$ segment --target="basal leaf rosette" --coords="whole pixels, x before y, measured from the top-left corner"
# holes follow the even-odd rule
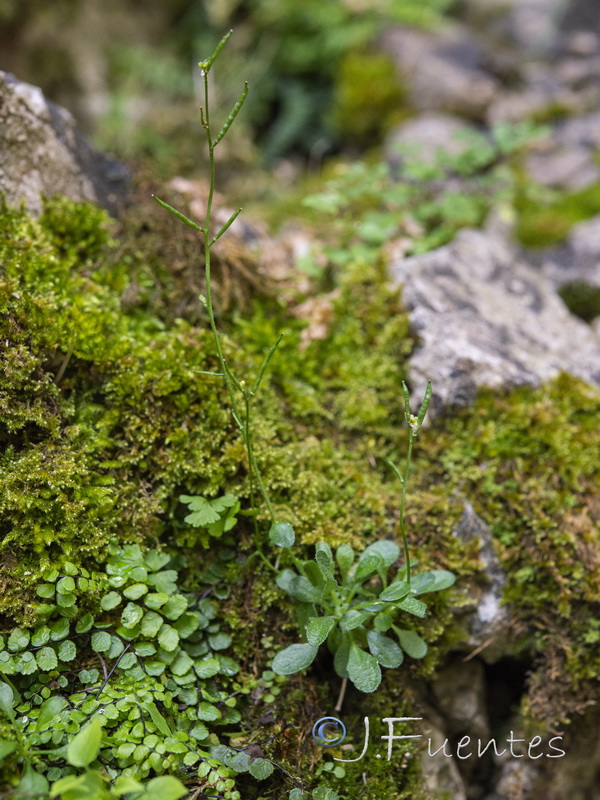
[[[326,542],[316,543],[314,560],[302,561],[295,559],[295,569],[285,568],[278,575],[275,583],[297,603],[298,618],[305,642],[293,644],[280,651],[273,660],[272,668],[275,673],[283,675],[293,674],[309,667],[317,656],[320,646],[325,643],[333,655],[336,674],[351,681],[358,690],[367,693],[375,691],[382,681],[381,667],[392,669],[402,666],[404,655],[420,660],[427,654],[427,644],[408,622],[411,617],[424,618],[428,607],[418,596],[450,588],[456,577],[447,570],[433,570],[413,575],[410,584],[405,579],[405,570],[397,571],[392,580],[388,582],[388,575],[400,556],[400,547],[387,539],[370,544],[358,557],[348,544],[340,545],[334,554]],[[405,624],[399,624],[403,616],[408,620]]]

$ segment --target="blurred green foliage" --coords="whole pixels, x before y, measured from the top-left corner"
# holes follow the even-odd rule
[[[195,51],[210,51],[207,38],[220,34],[224,27],[235,27],[240,50],[230,64],[234,74],[247,76],[253,90],[246,109],[257,135],[263,160],[267,163],[290,151],[309,153],[319,143],[335,149],[343,140],[364,144],[366,134],[381,136],[384,128],[374,120],[384,101],[394,103],[401,99],[401,91],[392,84],[389,66],[380,57],[365,54],[365,50],[376,41],[378,34],[393,24],[432,26],[438,24],[453,4],[453,0],[380,0],[374,3],[357,0],[307,0],[301,4],[291,0],[244,0],[228,3],[226,11],[216,3],[206,5],[204,22],[209,24],[208,31],[200,32],[199,27],[190,43]],[[364,60],[364,70],[359,86],[367,110],[359,111],[354,84],[357,70],[351,59],[351,53]],[[200,19],[199,9],[191,7],[197,26]]]

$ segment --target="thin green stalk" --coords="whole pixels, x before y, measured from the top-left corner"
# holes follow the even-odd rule
[[[203,374],[223,376],[226,384],[232,416],[240,432],[247,451],[251,504],[254,509],[255,489],[255,480],[264,501],[273,525],[277,520],[276,515],[254,454],[251,427],[251,413],[250,404],[260,385],[266,370],[281,340],[280,336],[265,357],[252,388],[247,391],[243,381],[239,381],[229,367],[225,359],[220,335],[217,327],[212,297],[211,266],[211,248],[229,228],[240,213],[241,209],[232,214],[229,219],[212,238],[210,233],[216,180],[215,149],[229,130],[246,99],[248,92],[247,82],[223,125],[213,139],[209,99],[209,74],[214,62],[231,35],[230,30],[221,40],[211,56],[199,64],[204,86],[204,104],[200,111],[200,120],[206,136],[209,160],[209,188],[203,228],[160,199],[155,197],[158,203],[202,235],[204,246],[204,265],[206,289],[206,296],[201,295],[200,300],[206,308],[220,369],[218,373],[199,371]],[[244,403],[244,414],[240,412],[241,405],[238,401],[237,390],[242,395]],[[265,563],[269,563],[259,549],[257,554]],[[254,523],[257,532],[256,517]]]
[[[410,572],[410,560],[408,544],[404,521],[404,517],[406,496],[407,486],[410,473],[410,467],[414,437],[413,432],[411,428],[409,435],[409,443],[407,453],[405,470],[403,478],[402,485],[400,508],[400,529],[403,542],[406,562],[406,583],[410,586],[411,577]]]
[[[413,445],[423,423],[432,395],[432,384],[429,380],[417,417],[411,414],[408,388],[404,382],[402,383],[405,407],[405,418],[409,428],[409,441],[404,472],[403,476],[391,460],[386,461],[400,481],[402,488],[400,506],[400,516],[399,525],[403,543],[406,565],[406,582],[410,587],[410,557],[404,521],[406,494],[410,472]]]
[[[211,218],[216,176],[214,151],[218,141],[213,142],[210,125],[208,74],[206,70],[203,75],[205,104],[202,115],[203,126],[206,132],[209,155],[209,192],[206,209],[203,233],[205,251],[206,308],[221,370],[224,373],[232,411],[239,425],[242,418],[239,412],[234,390],[234,382],[233,377],[224,359],[220,338],[216,325],[212,300],[211,275],[211,249],[218,236],[211,240],[210,235]],[[276,522],[276,516],[254,455],[250,429],[250,414],[249,403],[250,397],[257,389],[267,364],[277,346],[274,346],[269,353],[265,363],[259,373],[259,377],[250,396],[238,385],[243,393],[245,401],[245,411],[244,420],[240,428],[247,452],[250,474],[254,473],[262,496],[269,512],[272,522]],[[241,104],[236,104],[236,114]]]

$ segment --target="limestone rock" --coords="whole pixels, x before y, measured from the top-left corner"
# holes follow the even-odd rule
[[[549,250],[543,253],[540,260],[544,276],[557,288],[576,282],[586,284],[593,287],[600,288],[600,214],[575,226],[563,246]]]
[[[466,662],[459,661],[441,670],[430,685],[436,701],[436,706],[443,716],[449,735],[462,736],[466,734],[475,739],[488,739],[489,729],[485,705],[485,696],[486,692],[483,666],[478,660]]]
[[[406,150],[413,150],[418,161],[424,163],[434,163],[435,152],[440,150],[455,155],[459,154],[468,146],[465,141],[460,139],[460,135],[474,129],[456,117],[448,114],[436,113],[424,113],[397,126],[388,138],[386,145],[387,160],[393,165],[397,164],[402,159],[402,152]]]
[[[432,34],[407,28],[399,27],[389,31],[383,36],[382,45],[395,61],[402,85],[406,85],[411,104],[418,111],[441,111],[463,115],[469,119],[482,120],[488,107],[496,97],[499,89],[499,82],[482,67],[482,55],[473,38],[460,28]]]
[[[47,100],[39,88],[23,82],[8,73],[0,71],[0,191],[9,203],[16,204],[23,200],[28,210],[35,214],[42,212],[42,196],[64,195],[76,201],[91,201],[99,203],[114,213],[122,202],[127,178],[127,171],[121,164],[96,152],[78,130],[74,119],[68,111]]]
[[[431,798],[446,797],[456,800],[467,800],[467,796],[464,783],[454,757],[447,758],[442,755],[430,758],[426,752],[421,761],[422,767],[424,788]],[[435,752],[443,747],[446,734],[429,719],[423,727],[424,735],[431,740],[431,752]]]
[[[577,118],[571,119],[556,127],[543,147],[530,154],[526,160],[526,169],[535,182],[550,187],[573,191],[600,182],[600,167],[597,162],[597,153],[600,148],[600,113],[596,112]]]
[[[389,269],[392,282],[403,287],[403,301],[420,342],[411,360],[409,378],[417,397],[422,396],[429,379],[434,386],[433,413],[448,405],[468,405],[473,402],[479,387],[506,390],[524,385],[536,386],[564,371],[600,386],[600,340],[590,327],[572,315],[547,281],[529,264],[518,258],[513,247],[506,241],[485,231],[463,230],[451,244],[424,255],[392,260]]]
[[[476,585],[469,587],[470,607],[458,609],[459,614],[467,612],[465,625],[468,633],[468,638],[464,646],[469,652],[478,651],[481,658],[488,663],[493,663],[506,654],[510,632],[510,614],[506,606],[502,605],[502,594],[506,582],[506,578],[495,550],[491,530],[477,514],[469,503],[465,502],[463,515],[453,535],[465,543],[475,538],[479,539],[479,554],[482,566],[481,579]]]

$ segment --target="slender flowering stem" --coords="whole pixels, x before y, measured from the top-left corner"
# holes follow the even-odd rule
[[[200,110],[200,121],[205,132],[209,161],[209,189],[203,226],[199,225],[165,202],[155,197],[158,203],[183,222],[201,234],[204,247],[205,295],[200,295],[200,300],[206,309],[219,364],[219,373],[201,372],[224,378],[227,390],[232,416],[245,444],[250,478],[250,491],[253,505],[255,480],[273,525],[278,521],[254,453],[251,426],[251,402],[259,387],[265,372],[281,340],[281,335],[265,357],[251,390],[245,389],[245,382],[237,379],[226,361],[220,334],[217,327],[212,295],[211,256],[212,247],[231,226],[241,211],[237,210],[215,235],[211,237],[212,214],[216,182],[215,149],[226,135],[246,100],[248,89],[247,82],[227,118],[215,137],[212,132],[209,96],[209,73],[217,57],[232,34],[230,30],[223,38],[211,56],[199,64],[203,81],[204,104]],[[243,396],[243,408],[238,399],[238,392]]]

